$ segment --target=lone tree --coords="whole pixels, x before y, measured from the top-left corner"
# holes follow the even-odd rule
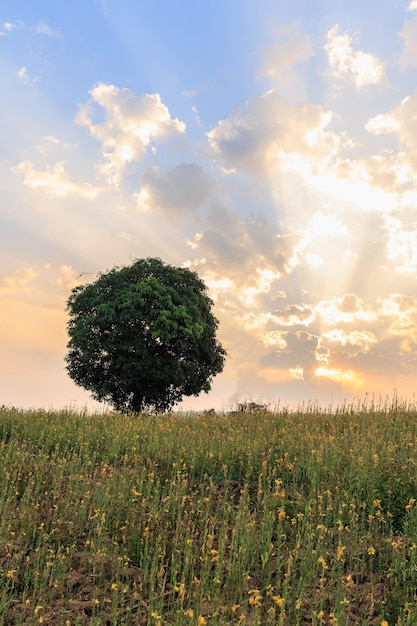
[[[158,258],[149,258],[135,261],[131,266],[102,273],[94,283],[75,287],[67,301],[69,339],[66,360],[68,373],[76,384],[90,391],[93,399],[110,402],[116,410],[124,412],[148,410],[163,411],[168,410],[185,396],[197,395],[202,391],[209,392],[213,377],[223,370],[226,352],[216,338],[218,322],[211,312],[213,301],[207,296],[205,284],[194,271],[165,264]]]

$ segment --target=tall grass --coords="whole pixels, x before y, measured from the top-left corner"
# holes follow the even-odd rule
[[[290,626],[301,624],[375,625],[417,624],[417,408],[395,399],[389,403],[371,402],[337,406],[324,410],[312,403],[297,410],[234,412],[219,416],[193,415],[126,418],[116,414],[92,415],[74,411],[27,411],[2,407],[0,418],[0,624],[131,625],[276,624]]]

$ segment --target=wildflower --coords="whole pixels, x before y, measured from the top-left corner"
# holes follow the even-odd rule
[[[197,624],[199,626],[205,626],[206,622],[206,620],[201,614],[198,619]]]
[[[189,617],[191,620],[194,616],[194,612],[192,608],[190,608],[184,611],[184,615],[185,617]]]
[[[337,551],[337,560],[339,560],[339,562],[342,558],[346,549],[346,546],[338,546]]]
[[[281,520],[286,518],[286,514],[284,509],[280,509],[278,515],[278,519]]]
[[[34,610],[34,614],[36,617],[43,608],[44,608],[43,605],[37,605],[35,609]]]
[[[282,607],[285,602],[285,599],[281,596],[274,596],[273,599],[276,605],[280,608]]]
[[[178,594],[180,598],[184,598],[184,597],[186,594],[185,583],[181,582],[180,585],[176,585],[174,588],[174,589]]]
[[[355,583],[352,577],[352,575],[348,574],[345,579],[345,583],[346,587],[351,587],[355,585]]]
[[[381,626],[389,626],[389,624],[387,620],[383,620],[380,625]]]
[[[414,498],[410,498],[408,504],[405,508],[406,511],[408,512],[411,508],[414,503],[415,505],[416,499]]]
[[[372,556],[375,555],[376,551],[374,547],[372,546],[370,546],[367,551],[368,555]]]
[[[320,556],[317,560],[318,563],[322,565],[324,570],[328,569],[328,566],[323,556]]]
[[[213,563],[218,561],[219,560],[218,551],[214,549],[211,549],[210,551],[211,557],[212,555],[211,562],[213,562]]]
[[[14,569],[12,569],[7,571],[6,577],[13,580],[15,576],[16,570]]]
[[[233,613],[236,613],[237,611],[240,607],[240,605],[238,604],[236,604],[232,606],[231,609]]]
[[[251,597],[249,599],[249,604],[253,606],[260,606],[262,600],[262,596],[260,595],[260,591],[257,589],[253,589],[248,591],[248,593]]]

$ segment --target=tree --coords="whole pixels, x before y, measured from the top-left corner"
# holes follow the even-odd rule
[[[226,352],[216,338],[218,322],[211,312],[213,302],[207,295],[205,285],[196,272],[167,265],[156,257],[136,261],[132,265],[101,274],[94,283],[74,287],[67,301],[69,342],[66,360],[68,373],[76,384],[90,391],[95,400],[108,402],[117,410],[124,412],[149,410],[162,411],[169,410],[184,397],[210,391],[212,378],[223,369]]]

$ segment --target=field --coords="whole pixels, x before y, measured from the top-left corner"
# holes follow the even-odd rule
[[[219,416],[209,414],[131,418],[115,414],[91,415],[70,410],[57,412],[0,407],[0,624],[113,625],[286,625],[372,625],[417,624],[417,408],[396,400],[384,402],[368,402],[323,409],[312,404],[298,410],[233,412]]]

